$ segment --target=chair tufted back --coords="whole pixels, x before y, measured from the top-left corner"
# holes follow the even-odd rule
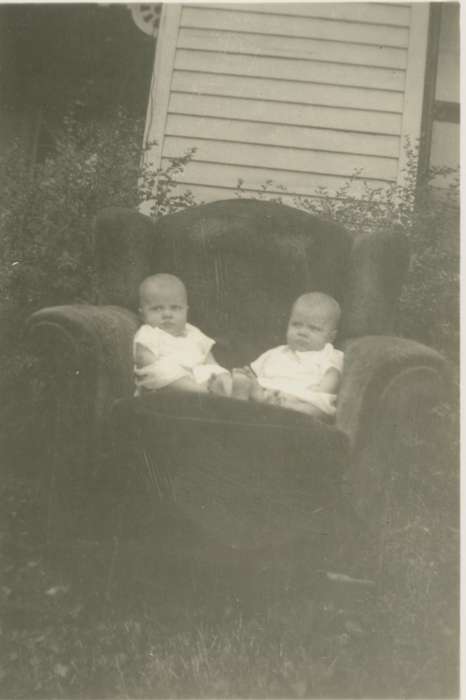
[[[236,363],[249,362],[266,349],[284,342],[287,320],[292,302],[305,291],[322,291],[336,298],[343,307],[342,330],[345,337],[351,333],[350,325],[359,326],[360,333],[375,332],[368,325],[371,298],[383,299],[386,291],[377,292],[377,275],[364,276],[364,293],[369,299],[365,306],[358,297],[359,276],[354,274],[354,243],[345,230],[333,222],[323,220],[291,207],[257,200],[226,200],[187,209],[160,219],[155,223],[141,215],[131,218],[125,210],[110,210],[103,214],[97,227],[96,248],[100,273],[99,303],[110,303],[137,309],[136,291],[140,282],[148,273],[169,272],[180,277],[187,286],[190,310],[188,319],[213,337],[227,341],[234,350]],[[371,280],[372,288],[367,289],[367,279]],[[373,256],[367,256],[370,268]],[[347,289],[349,278],[353,288]],[[377,323],[374,312],[372,325]]]

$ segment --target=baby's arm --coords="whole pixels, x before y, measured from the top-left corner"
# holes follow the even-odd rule
[[[313,390],[324,393],[333,394],[337,393],[340,385],[341,375],[340,371],[333,367],[330,367],[325,373],[320,382],[316,386],[312,387]]]
[[[211,364],[218,365],[218,364],[213,355],[211,351],[210,351],[205,358],[203,364]]]
[[[335,410],[331,413],[319,403],[318,394],[326,394],[331,396],[323,402],[334,408],[335,402],[335,396],[339,389],[341,374],[336,368],[332,367],[327,370],[319,383],[310,387],[311,392],[315,392],[314,400],[306,401],[283,392],[278,392],[279,400],[275,402],[283,407],[294,410],[325,420],[330,420]]]
[[[156,358],[154,354],[147,348],[139,343],[136,343],[135,348],[134,355],[134,359],[135,365],[137,369],[141,369],[146,366],[150,365],[156,362]]]
[[[135,373],[138,378],[143,381],[142,388],[148,390],[154,390],[162,388],[156,376],[151,382],[151,372],[147,370],[151,366],[157,364],[157,358],[148,348],[136,342],[134,354],[135,368]],[[207,388],[196,383],[192,377],[187,375],[178,378],[166,385],[173,389],[188,391],[199,393],[207,393]]]

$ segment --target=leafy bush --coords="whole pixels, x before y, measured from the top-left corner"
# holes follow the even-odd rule
[[[354,180],[362,175],[358,172],[347,179],[337,192],[332,194],[324,187],[318,189],[315,197],[291,197],[292,204],[313,214],[338,221],[353,235],[380,231],[403,230],[410,240],[411,259],[410,268],[400,301],[399,332],[404,336],[419,340],[438,349],[457,363],[459,348],[459,269],[458,220],[459,182],[456,171],[447,168],[431,170],[422,182],[418,182],[416,149],[406,143],[406,164],[403,185],[393,184],[387,188],[370,189],[367,182],[363,182],[363,198],[356,197],[352,192]],[[290,200],[284,187],[269,180],[263,186],[259,198],[281,202]],[[435,188],[435,179],[447,176],[451,182],[448,188],[441,190]],[[237,195],[243,198],[245,181],[239,180]]]
[[[192,154],[170,161],[168,167],[153,171],[141,165],[143,122],[118,113],[113,122],[95,122],[84,125],[70,117],[65,120],[62,131],[56,135],[54,152],[42,162],[30,166],[20,143],[15,143],[0,161],[0,233],[2,240],[2,256],[0,264],[0,287],[4,303],[13,303],[23,317],[35,309],[51,304],[91,301],[93,297],[92,223],[98,209],[111,205],[135,207],[144,199],[151,199],[153,216],[168,213],[193,203],[190,195],[176,195],[174,177],[184,166]]]

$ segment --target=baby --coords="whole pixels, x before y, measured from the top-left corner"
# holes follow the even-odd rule
[[[136,395],[166,387],[200,393],[231,394],[231,374],[216,362],[210,351],[216,342],[187,321],[188,306],[186,288],[180,279],[170,274],[156,274],[145,279],[141,284],[139,290],[139,310],[143,323],[135,335],[133,343],[133,352],[136,387]]]
[[[335,415],[336,395],[339,387],[343,361],[343,353],[333,347],[341,312],[339,305],[333,298],[325,294],[314,292],[302,295],[294,303],[288,325],[286,338],[287,344],[272,349],[264,353],[245,370],[234,370],[233,379],[233,396],[240,398],[275,404],[322,418],[330,418]]]

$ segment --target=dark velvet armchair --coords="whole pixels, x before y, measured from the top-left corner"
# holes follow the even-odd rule
[[[220,545],[239,549],[278,545],[323,528],[326,517],[344,501],[359,519],[375,525],[382,518],[381,505],[391,472],[407,470],[419,445],[427,444],[435,425],[435,411],[445,391],[445,362],[436,352],[420,344],[394,336],[397,303],[409,258],[403,235],[350,235],[336,224],[283,205],[252,200],[227,200],[192,208],[155,221],[126,209],[106,209],[98,216],[94,235],[98,277],[97,305],[76,305],[42,309],[29,319],[29,332],[35,346],[54,360],[56,423],[52,439],[56,455],[54,477],[71,483],[75,479],[98,483],[102,463],[106,463],[107,482],[126,473],[130,481],[137,475],[143,479],[154,511],[169,511]],[[291,302],[304,291],[319,290],[333,295],[342,305],[342,320],[337,345],[346,352],[335,425],[280,408],[220,397],[162,393],[133,398],[131,343],[137,327],[137,288],[144,276],[161,271],[174,273],[184,280],[189,294],[190,320],[217,341],[213,355],[226,367],[243,366],[267,349],[283,342]]]

